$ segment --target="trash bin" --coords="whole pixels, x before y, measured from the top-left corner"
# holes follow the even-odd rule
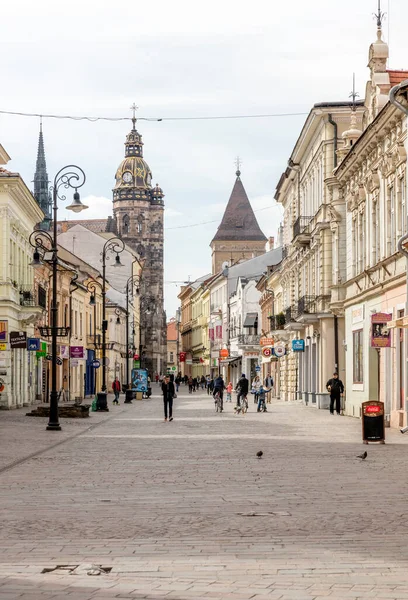
[[[366,445],[370,442],[378,442],[384,444],[385,440],[384,413],[384,403],[377,401],[369,401],[362,403],[362,435],[363,441]]]
[[[107,411],[108,413],[109,409],[107,403],[107,392],[99,392],[97,395],[96,410],[99,411]]]
[[[136,394],[136,400],[143,400],[143,392],[139,391],[137,391]]]
[[[130,389],[126,389],[125,392],[125,403],[131,403],[133,398],[133,391]]]

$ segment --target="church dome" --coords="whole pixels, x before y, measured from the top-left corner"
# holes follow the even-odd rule
[[[113,191],[113,196],[114,200],[129,199],[146,199],[150,198],[152,175],[150,168],[143,158],[143,146],[142,137],[135,127],[136,119],[133,119],[133,128],[127,136],[125,144],[125,157],[120,164],[115,175],[116,182]]]

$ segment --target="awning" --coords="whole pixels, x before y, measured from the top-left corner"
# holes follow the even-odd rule
[[[243,327],[254,327],[257,322],[258,318],[258,314],[256,313],[247,313],[245,320],[243,324]]]
[[[220,363],[224,366],[231,363],[242,360],[242,356],[234,356],[236,357],[231,357],[224,359],[220,359]]]

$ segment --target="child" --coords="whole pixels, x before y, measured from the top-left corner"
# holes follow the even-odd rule
[[[268,394],[271,390],[272,389],[267,390],[261,385],[259,389],[258,395],[258,399],[257,412],[267,412],[266,403],[265,405],[266,394]]]
[[[227,393],[226,398],[226,402],[232,402],[232,392],[233,386],[231,382],[227,385],[226,390]]]

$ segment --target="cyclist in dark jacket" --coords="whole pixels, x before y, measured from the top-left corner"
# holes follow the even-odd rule
[[[340,414],[341,404],[340,399],[341,393],[342,395],[344,391],[344,387],[343,382],[339,379],[337,371],[335,372],[332,378],[327,381],[326,387],[330,394],[330,413],[334,415],[334,401],[336,404],[336,411],[339,416]]]
[[[225,388],[225,384],[223,379],[220,375],[214,380],[214,384],[213,397],[215,397],[217,393],[219,394],[221,402],[221,412],[223,409],[223,392]]]
[[[242,374],[236,386],[237,398],[237,406],[241,406],[240,405],[241,398],[245,398],[247,396],[249,389],[249,382],[247,378],[246,379],[245,374]]]

